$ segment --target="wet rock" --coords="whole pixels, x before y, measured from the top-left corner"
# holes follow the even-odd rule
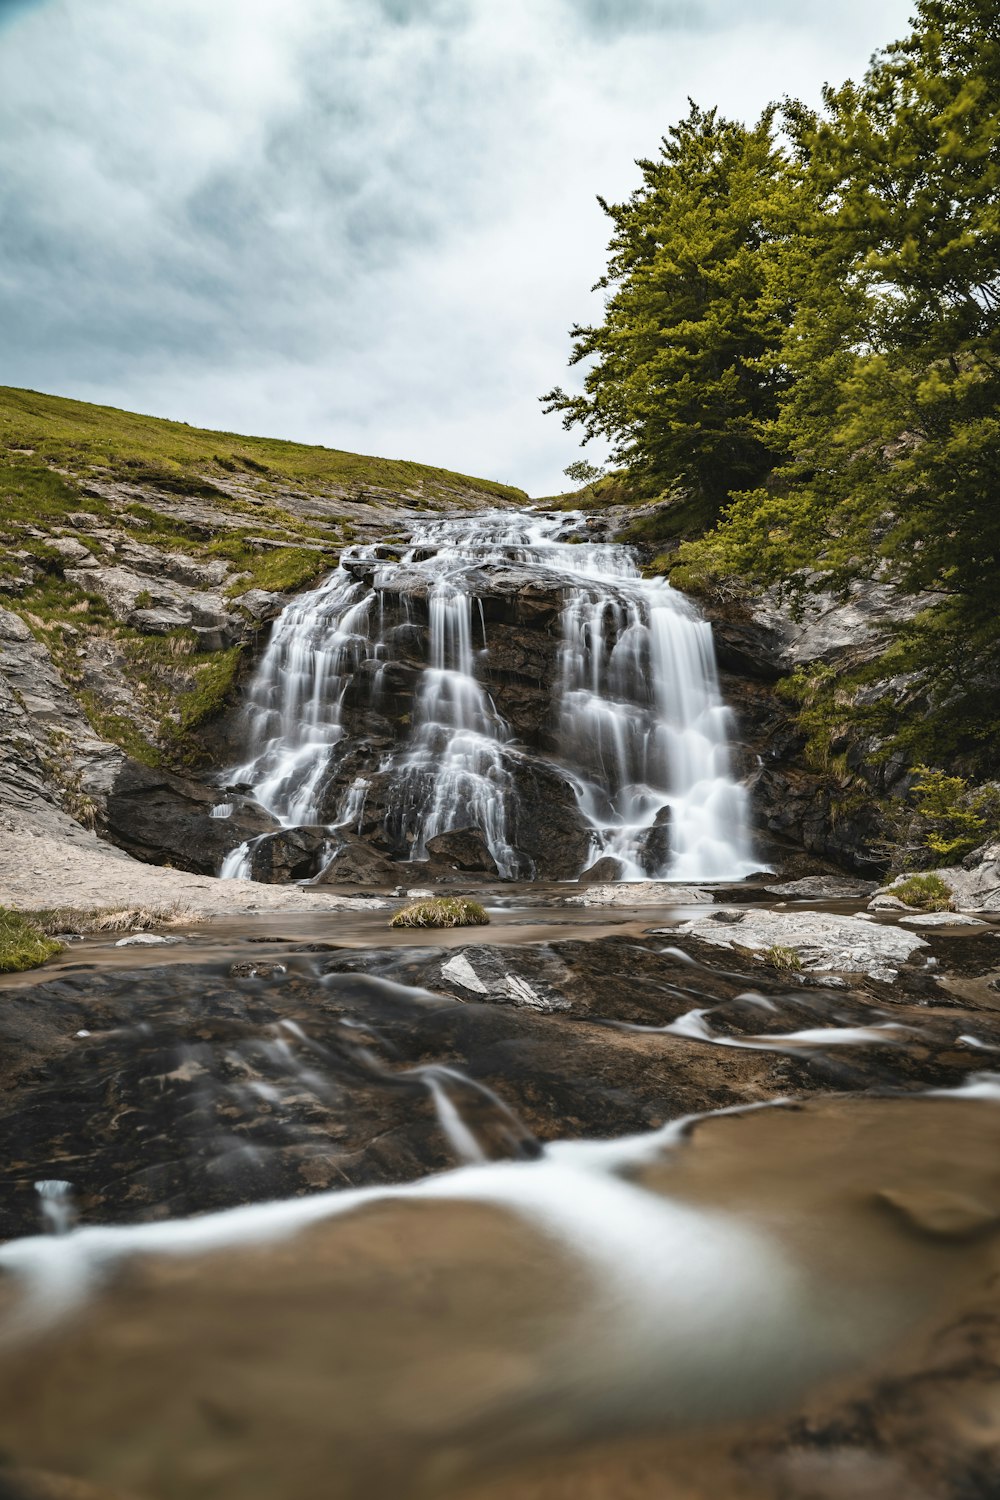
[[[625,866],[621,860],[613,856],[603,856],[586,869],[578,878],[578,885],[601,885],[620,881],[625,873]]]
[[[249,978],[272,979],[279,977],[287,973],[287,966],[279,962],[251,961],[238,961],[231,965],[228,972],[231,977],[238,978]]]
[[[122,848],[139,859],[197,873],[216,874],[226,854],[239,843],[275,829],[276,820],[248,796],[231,795],[232,813],[226,820],[210,816],[219,799],[218,789],[128,760],[119,753],[118,762],[85,779],[84,787],[98,792],[104,807],[100,829]]]
[[[399,877],[398,867],[385,855],[370,846],[362,839],[338,833],[333,840],[328,834],[328,848],[332,842],[336,845],[332,857],[316,878],[316,885],[345,884],[349,883],[389,887],[394,887]]]
[[[503,949],[486,945],[466,948],[454,952],[441,964],[440,975],[442,985],[449,990],[458,990],[461,994],[502,1004],[510,1004],[543,1013],[550,1013],[571,1010],[571,1003],[548,981],[527,978],[517,972]]]
[[[574,879],[584,866],[592,846],[592,834],[582,817],[571,782],[553,767],[543,762],[524,760],[515,767],[516,802],[513,808],[511,835],[514,846],[526,857],[535,879],[546,880]]]
[[[143,947],[162,946],[179,944],[185,940],[177,936],[167,936],[150,933],[135,933],[122,938],[116,941],[115,947],[119,948],[128,947]]]
[[[482,832],[476,828],[458,828],[441,833],[428,840],[426,845],[428,854],[436,861],[441,861],[459,870],[486,873],[496,877],[497,869]]]
[[[671,855],[670,834],[673,815],[671,807],[668,805],[660,809],[642,844],[642,866],[651,873],[661,872],[669,868]]]
[[[301,826],[282,829],[262,836],[250,851],[250,873],[252,879],[268,884],[312,879],[328,858],[331,840],[327,828],[315,826]]]

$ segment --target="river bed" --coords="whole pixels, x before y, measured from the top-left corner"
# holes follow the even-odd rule
[[[226,920],[170,931],[177,945],[117,948],[109,937],[81,941],[45,971],[2,986],[3,1328],[0,1437],[18,1464],[86,1479],[119,1496],[439,1496],[748,1497],[799,1500],[852,1495],[965,1500],[997,1493],[995,1224],[1000,1213],[1000,1087],[991,1072],[1000,1050],[995,926],[934,931],[892,983],[820,973],[782,975],[745,952],[716,948],[681,931],[705,906],[570,908],[509,888],[494,899],[488,929],[389,932],[386,911]],[[847,916],[859,903],[824,902],[793,910]]]

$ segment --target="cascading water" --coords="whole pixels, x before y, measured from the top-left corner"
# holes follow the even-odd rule
[[[390,784],[386,823],[411,859],[423,859],[433,836],[454,829],[478,829],[502,877],[531,877],[532,863],[517,847],[512,825],[519,763],[547,761],[569,779],[590,833],[589,859],[612,855],[624,878],[735,879],[755,869],[747,831],[746,794],[731,772],[730,715],[720,695],[710,625],[663,579],[643,579],[627,547],[583,543],[578,516],[496,512],[418,523],[404,548],[374,545],[347,548],[338,569],[323,586],[291,603],[277,622],[250,691],[247,713],[251,757],[228,780],[249,785],[256,799],[286,827],[326,823],[332,832],[360,827],[371,776]],[[485,685],[490,649],[483,601],[512,570],[556,601],[560,635],[550,726],[533,747],[514,734]],[[345,726],[343,706],[353,679],[366,673],[375,707],[402,640],[426,629],[427,639],[406,738],[370,757],[368,767],[330,797],[355,746]],[[251,845],[229,854],[222,875],[249,874]]]

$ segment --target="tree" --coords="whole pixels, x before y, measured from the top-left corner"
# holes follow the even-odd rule
[[[772,109],[751,130],[691,104],[689,115],[664,136],[658,158],[638,162],[643,182],[624,205],[600,204],[614,224],[607,271],[597,286],[608,291],[603,323],[592,327],[573,327],[571,365],[587,363],[583,395],[568,394],[558,386],[542,398],[547,411],[560,411],[565,428],[582,427],[585,441],[600,435],[612,441],[612,462],[625,468],[647,493],[682,487],[703,502],[703,516],[710,521],[732,492],[753,486],[776,462],[768,430],[789,382],[789,369],[779,356],[792,311],[775,265],[795,222],[794,179],[789,160],[774,140]]]
[[[912,35],[877,56],[862,83],[827,90],[819,114],[789,105],[785,117],[809,190],[796,247],[796,306],[781,356],[792,374],[767,440],[789,455],[765,482],[736,499],[714,534],[684,550],[684,564],[803,587],[841,585],[867,573],[889,576],[933,605],[901,632],[890,665],[915,674],[929,689],[927,729],[948,730],[953,741],[990,735],[997,726],[973,690],[995,671],[1000,595],[1000,20],[994,0],[919,0]]]

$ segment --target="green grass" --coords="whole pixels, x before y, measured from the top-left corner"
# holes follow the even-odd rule
[[[33,454],[10,455],[37,473],[37,484],[57,497],[72,486],[45,469],[51,464],[75,474],[86,469],[104,469],[117,477],[183,495],[199,494],[203,498],[225,498],[217,480],[234,476],[274,482],[312,493],[331,486],[417,492],[414,498],[453,501],[456,489],[503,497],[519,504],[526,499],[523,490],[415,462],[361,455],[327,447],[197,428],[182,423],[16,388],[0,387],[0,450],[33,449]],[[98,508],[89,497],[85,509]]]
[[[953,894],[946,882],[937,874],[913,875],[890,888],[890,893],[906,905],[927,912],[949,911],[954,909]]]
[[[465,898],[447,897],[418,901],[402,909],[394,915],[389,924],[393,928],[443,928],[489,924],[488,912],[478,903]]]
[[[341,549],[355,537],[356,526],[343,512],[345,502],[435,510],[481,498],[523,504],[523,491],[430,466],[278,440],[219,432],[35,392],[0,387],[0,604],[18,612],[47,650],[97,732],[145,763],[187,769],[199,755],[195,730],[231,700],[243,663],[239,648],[203,653],[193,631],[173,631],[164,637],[145,634],[115,619],[101,597],[64,577],[70,564],[51,542],[62,531],[101,557],[101,541],[68,520],[73,513],[86,512],[114,536],[227,566],[221,589],[237,611],[241,595],[254,588],[287,595],[316,584],[336,566]],[[109,712],[85,685],[80,638],[100,636],[127,665],[139,722],[120,712]],[[139,609],[151,604],[153,594],[144,589],[134,601]],[[117,491],[97,492],[112,483],[141,489]]]
[[[0,907],[0,973],[21,972],[39,967],[55,954],[61,951],[63,945],[45,934],[41,927],[28,917],[9,908]]]

